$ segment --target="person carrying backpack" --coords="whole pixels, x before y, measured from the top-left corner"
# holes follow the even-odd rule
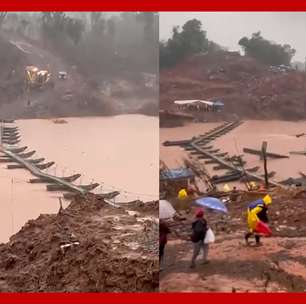
[[[262,221],[263,223],[267,223],[269,222],[268,215],[268,207],[272,202],[272,198],[268,195],[267,195],[262,199],[260,199],[252,203],[248,206],[247,216],[248,226],[249,231],[246,233],[245,237],[246,245],[249,245],[249,239],[253,234],[255,237],[257,247],[261,244],[260,241],[260,234],[257,234],[255,230],[256,226],[259,221]]]
[[[194,222],[192,224],[192,231],[191,240],[193,243],[194,248],[193,249],[193,254],[191,262],[190,268],[194,268],[196,259],[200,252],[201,248],[203,249],[203,264],[207,264],[208,262],[207,258],[209,245],[204,243],[204,241],[208,228],[206,219],[204,217],[204,212],[202,209],[198,209],[196,213],[196,218]]]

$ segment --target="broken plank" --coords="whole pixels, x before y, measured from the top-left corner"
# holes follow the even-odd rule
[[[210,150],[206,152],[212,153],[216,153],[220,151],[220,149],[213,149],[215,150]]]
[[[206,161],[205,160],[205,164],[215,164],[219,162],[216,160],[211,159]]]
[[[219,166],[215,166],[214,165],[213,170],[224,170],[228,169],[228,167],[223,165],[217,165]]]
[[[291,151],[293,152],[289,152],[289,154],[296,155],[306,155],[306,151]]]
[[[222,153],[218,153],[214,155],[218,157],[223,157],[229,154],[227,153],[229,152],[224,152]]]
[[[246,171],[251,172],[256,172],[261,168],[258,166],[257,166],[250,168],[246,169]]]
[[[243,152],[246,153],[256,155],[262,157],[262,151],[260,150],[253,149],[247,148],[243,148]],[[278,154],[276,153],[266,152],[266,156],[272,158],[289,158],[289,156],[285,155]]]

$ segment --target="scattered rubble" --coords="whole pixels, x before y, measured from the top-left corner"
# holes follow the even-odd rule
[[[136,208],[138,212],[130,213],[131,208],[113,208],[93,195],[89,195],[85,197],[79,196],[74,199],[67,208],[55,215],[41,215],[35,220],[29,220],[20,231],[11,237],[9,243],[0,245],[0,267],[1,271],[0,290],[14,292],[111,292],[156,291],[158,287],[158,265],[157,254],[158,216],[157,207],[150,209],[144,204],[139,204]],[[158,202],[149,202],[149,206],[158,206]]]

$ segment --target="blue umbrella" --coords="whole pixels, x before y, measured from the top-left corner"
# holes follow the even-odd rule
[[[202,197],[204,198],[200,198],[196,200],[195,199],[195,203],[203,207],[205,207],[218,211],[225,213],[229,212],[228,211],[226,207],[219,199],[212,197]]]

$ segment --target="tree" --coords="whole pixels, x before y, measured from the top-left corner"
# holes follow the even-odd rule
[[[5,21],[7,14],[7,12],[0,12],[0,30],[3,25]]]
[[[85,24],[81,21],[82,20],[69,18],[67,21],[66,28],[67,33],[68,35],[75,45],[77,45],[81,39],[83,33],[85,29]]]
[[[111,18],[107,20],[107,32],[109,36],[110,37],[112,38],[110,39],[114,39],[115,34],[116,30],[116,25],[113,19],[111,19]]]
[[[253,33],[251,38],[244,37],[240,39],[238,43],[244,50],[245,54],[253,57],[259,61],[265,64],[272,65],[279,65],[283,64],[289,66],[292,59],[296,52],[288,43],[283,45],[274,43],[270,41],[263,38],[260,31],[259,32]]]
[[[58,38],[63,36],[65,32],[65,27],[67,23],[68,18],[65,13],[61,12],[43,12],[41,18],[42,26],[41,28],[43,36],[47,36],[50,40],[50,38],[54,40],[58,39]]]
[[[193,54],[205,51],[207,51],[208,47],[208,40],[206,36],[206,31],[202,30],[202,22],[196,19],[192,19],[192,20],[187,21],[183,26],[181,35],[182,39],[183,48],[185,49],[185,53],[188,54]]]
[[[178,26],[173,28],[172,33],[172,37],[166,42],[160,42],[160,66],[170,66],[181,60],[185,57],[190,55],[208,51],[209,47],[209,40],[207,39],[206,32],[202,28],[202,22],[196,19],[193,19],[186,22],[183,26],[181,32]]]
[[[92,34],[103,36],[105,33],[106,26],[106,22],[101,12],[92,12],[90,15],[90,20],[91,30]]]
[[[17,29],[17,32],[22,35],[25,35],[25,33],[30,23],[28,20],[22,19]]]

